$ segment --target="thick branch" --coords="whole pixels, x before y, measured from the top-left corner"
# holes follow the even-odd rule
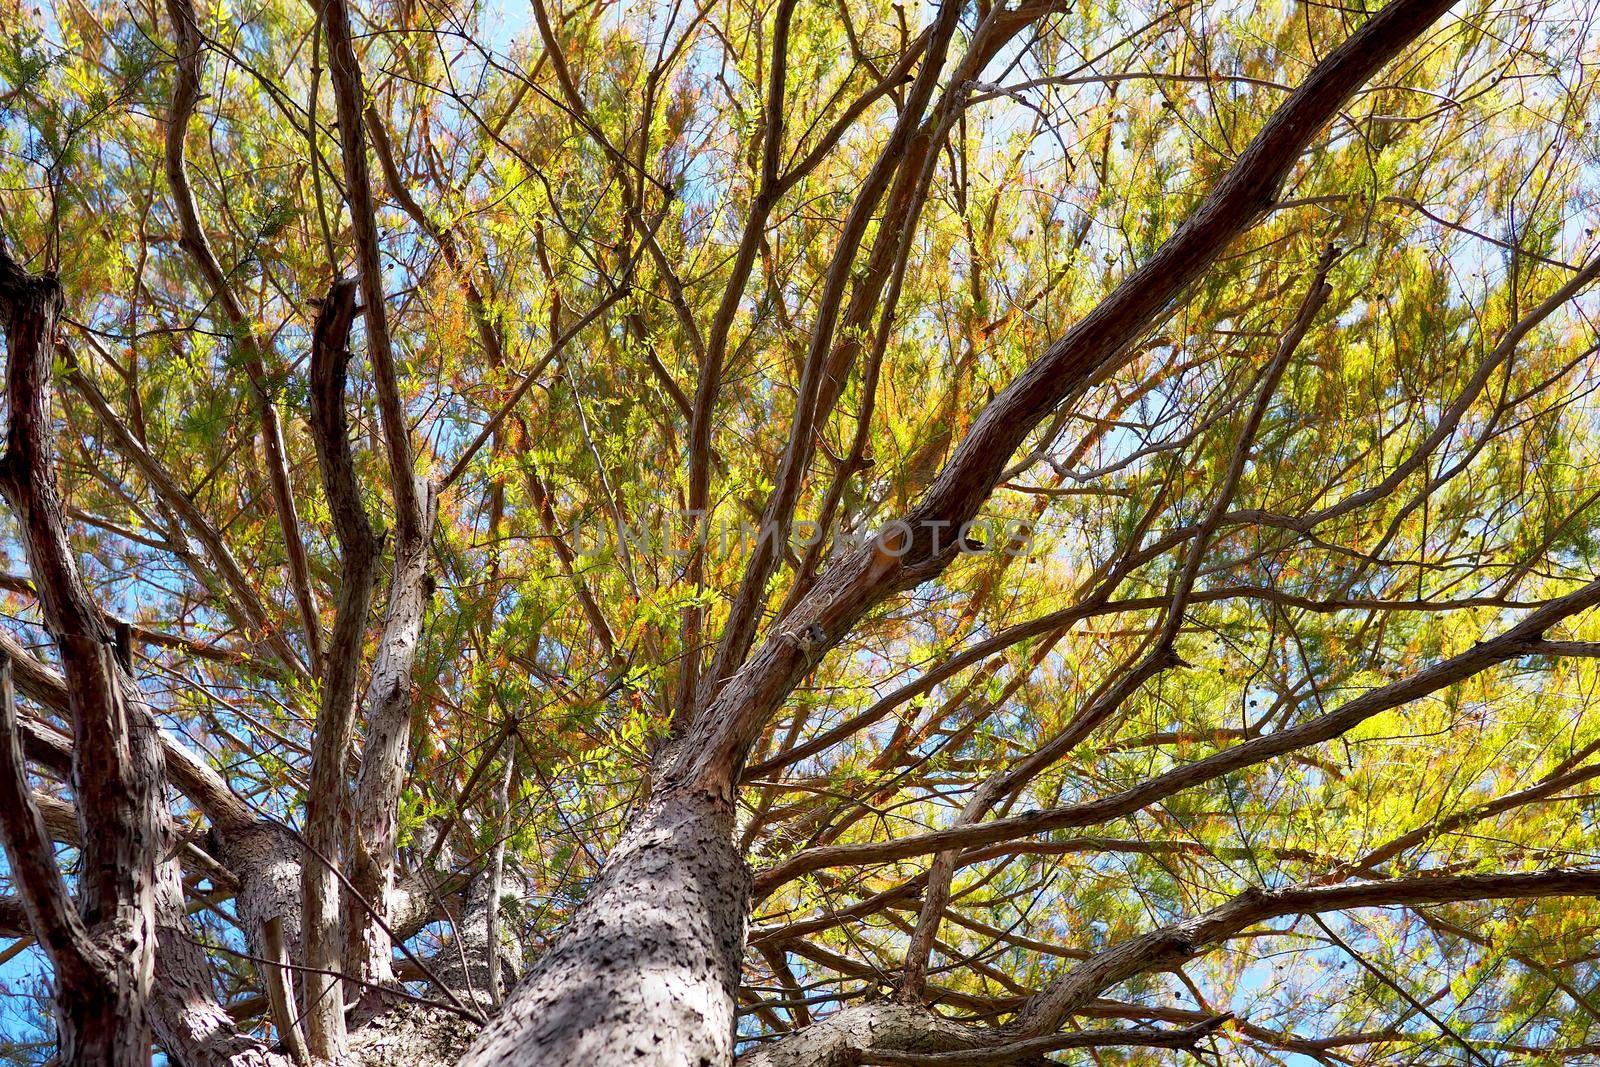
[[[0,491],[14,511],[47,628],[56,642],[67,684],[67,703],[74,739],[71,779],[80,815],[83,861],[77,884],[82,933],[73,928],[68,939],[75,946],[52,961],[65,967],[54,994],[63,1059],[133,1065],[147,1059],[150,1029],[148,1000],[154,960],[154,886],[157,864],[163,862],[166,814],[161,793],[165,772],[149,714],[124,672],[127,650],[85,590],[68,537],[56,480],[51,423],[51,345],[63,297],[55,278],[29,276],[0,247],[0,293],[9,356],[6,379],[9,410],[5,456],[0,461]],[[48,925],[37,931],[42,940],[62,940],[64,896],[38,881],[28,891]],[[8,779],[22,780],[21,752],[12,712],[8,713],[5,743],[13,753]],[[30,805],[14,826],[32,851],[40,845],[31,831],[43,829]],[[53,862],[48,841],[29,863]]]
[[[26,767],[19,736],[11,662],[0,659],[0,830],[19,899],[6,909],[5,925],[13,929],[22,917],[51,959],[58,983],[71,983],[89,993],[111,983],[112,968],[90,936],[74,906],[55,859],[53,841],[27,781]]]
[[[791,614],[789,628],[768,638],[701,716],[682,747],[683,756],[669,778],[730,793],[749,748],[772,713],[820,655],[837,643],[870,608],[898,589],[907,588],[940,573],[958,551],[954,536],[936,548],[939,532],[958,528],[977,513],[1021,441],[1058,403],[1117,360],[1170,306],[1183,290],[1271,205],[1278,189],[1310,141],[1350,95],[1447,10],[1451,0],[1394,0],[1312,70],[1302,85],[1268,121],[1231,170],[1152,257],[984,408],[942,473],[904,522],[835,564]]]
[[[364,130],[365,92],[359,61],[354,49],[349,8],[343,0],[328,0],[320,6],[328,47],[349,208],[367,330],[367,347],[387,449],[396,513],[398,551],[426,540],[425,506],[414,471],[408,424],[400,396],[389,327],[379,240]]]
[[[328,0],[321,8],[330,57],[348,200],[367,329],[367,346],[387,452],[396,513],[395,557],[383,632],[367,693],[367,732],[357,789],[351,877],[357,892],[383,912],[392,886],[398,804],[409,748],[412,672],[431,584],[426,572],[436,501],[431,487],[414,472],[408,424],[401,401],[388,322],[380,249],[365,137],[365,89],[353,42],[349,7],[343,0]],[[382,983],[390,977],[392,945],[380,922],[361,922],[346,947],[346,961],[367,981]]]
[[[330,858],[339,856],[349,815],[346,765],[353,729],[356,689],[381,542],[369,523],[354,470],[345,397],[348,343],[355,311],[356,285],[343,279],[333,285],[315,320],[310,368],[312,430],[324,487],[341,552],[342,576],[314,737],[304,834],[315,851]],[[306,862],[301,867],[306,975],[306,1022],[312,1055],[335,1057],[345,1042],[343,994],[340,980],[331,976],[343,963],[345,927],[340,908],[341,888],[333,870],[324,863]]]

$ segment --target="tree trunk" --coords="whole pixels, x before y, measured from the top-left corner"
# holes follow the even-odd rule
[[[751,877],[733,842],[733,806],[707,793],[684,790],[659,795],[640,813],[608,859],[594,888],[559,941],[549,950],[462,1060],[463,1067],[590,1067],[604,1063],[626,1063],[640,1067],[726,1064],[732,1060],[736,998]]]
[[[155,968],[156,988],[150,1000],[152,1023],[157,1040],[171,1061],[184,1067],[290,1067],[291,1059],[272,1052],[263,1041],[241,1032],[215,996],[213,970],[203,948],[194,939],[194,932],[185,912],[183,892],[177,860],[167,860],[158,874],[156,893],[157,946]]]

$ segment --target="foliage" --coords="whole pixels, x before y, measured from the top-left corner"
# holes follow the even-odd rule
[[[1596,30],[1582,5],[1524,6],[1474,0],[1359,94],[1301,161],[1279,200],[1123,360],[1032,434],[982,514],[1032,531],[1024,552],[993,543],[875,611],[820,663],[761,735],[740,798],[743,842],[757,871],[818,846],[882,841],[954,824],[978,787],[1094,710],[1105,721],[1006,801],[1004,815],[1111,795],[1461,654],[1596,574],[1596,301],[1586,292],[1529,321],[1596,251]],[[748,546],[718,540],[694,552],[691,419],[712,326],[732,284],[731,317],[710,425],[708,529],[754,523],[776,481],[839,233],[908,89],[874,90],[933,15],[893,0],[797,5],[786,48],[777,194],[745,283],[737,254],[761,184],[775,9],[758,3],[577,4],[548,11],[585,110],[563,95],[546,45],[526,11],[441,1],[368,4],[357,29],[371,112],[399,168],[377,205],[401,393],[422,475],[444,479],[430,602],[417,668],[401,845],[413,863],[448,829],[442,864],[476,871],[499,839],[521,900],[505,918],[529,958],[563,926],[650,783],[651,760],[671,738],[685,665],[703,668],[745,572]],[[299,824],[319,684],[258,435],[254,389],[266,389],[282,423],[321,635],[331,631],[341,563],[307,422],[310,325],[333,278],[354,272],[325,47],[308,6],[268,0],[202,6],[206,72],[188,162],[211,241],[265,348],[266,378],[251,383],[242,342],[181,244],[162,156],[174,63],[164,8],[1,0],[0,215],[12,253],[64,284],[59,444],[73,537],[95,598],[142,629],[138,672],[167,729],[204,755],[259,812]],[[934,157],[893,321],[845,317],[837,403],[823,413],[796,517],[847,531],[876,529],[915,502],[987,402],[1161,245],[1305,72],[1362,20],[1357,7],[1059,3],[953,92],[966,98]],[[1592,864],[1596,805],[1585,783],[1456,824],[1451,818],[1595,760],[1600,743],[1592,659],[1528,654],[1370,718],[1331,742],[1251,765],[1100,825],[1033,836],[960,867],[930,968],[930,999],[951,1015],[999,1018],[1078,956],[1264,886]],[[1382,909],[1273,921],[1183,966],[1118,987],[1095,1014],[1183,1021],[1232,1010],[1238,1023],[1209,1039],[1235,1063],[1581,1062],[1597,1045],[1594,900],[1557,898]],[[741,1033],[756,1040],[893,989],[916,917],[923,855],[807,872],[756,903]],[[1077,604],[1083,617],[1002,647],[817,752],[786,756],[984,638]],[[117,426],[165,467],[238,558],[269,623],[258,632],[175,505],[131,458]],[[394,525],[372,378],[358,330],[351,386],[356,460],[368,513]],[[1232,491],[1223,487],[1248,412],[1329,248],[1331,294],[1290,356]],[[1190,551],[1204,553],[1169,664],[1111,710],[1096,704],[1158,639]],[[231,1000],[257,992],[226,902],[214,900],[213,958]],[[6,612],[27,645],[49,654],[11,524]],[[763,594],[767,625],[830,558],[798,544]],[[850,290],[867,289],[869,251],[898,232],[873,218]],[[509,814],[498,813],[484,767],[510,765]],[[1102,1063],[1169,1063],[1158,1049],[1097,1052]],[[963,8],[955,55],[990,11]],[[1549,638],[1600,638],[1582,615]],[[1194,536],[1219,498],[1227,507],[1213,535]],[[452,935],[435,924],[413,943],[429,952]]]

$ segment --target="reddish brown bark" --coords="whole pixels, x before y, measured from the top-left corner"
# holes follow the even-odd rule
[[[156,864],[163,861],[167,825],[161,752],[149,713],[126,680],[116,632],[86,594],[68,538],[59,496],[50,428],[54,331],[63,298],[55,278],[29,276],[0,248],[0,309],[4,310],[8,359],[6,386],[10,406],[4,459],[0,461],[0,491],[16,515],[45,622],[57,646],[66,681],[67,706],[73,734],[71,781],[79,812],[82,858],[75,903],[69,900],[41,821],[29,798],[8,675],[4,735],[4,837],[35,931],[56,966],[55,1008],[62,1058],[65,1063],[142,1064],[148,1061],[151,1035],[148,1001],[154,968]]]

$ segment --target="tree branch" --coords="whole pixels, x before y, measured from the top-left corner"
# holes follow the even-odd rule
[[[955,543],[935,548],[938,530],[958,528],[977,513],[1025,436],[1062,400],[1115,362],[1171,305],[1184,289],[1269,207],[1300,154],[1349,96],[1449,9],[1452,0],[1393,0],[1313,69],[1289,100],[1270,118],[1232,168],[1158,251],[984,408],[938,478],[905,520],[836,564],[790,614],[789,628],[766,639],[697,721],[667,779],[730,795],[750,747],[770,716],[822,652],[832,648],[869,609],[895,591],[938,575],[959,550]]]

